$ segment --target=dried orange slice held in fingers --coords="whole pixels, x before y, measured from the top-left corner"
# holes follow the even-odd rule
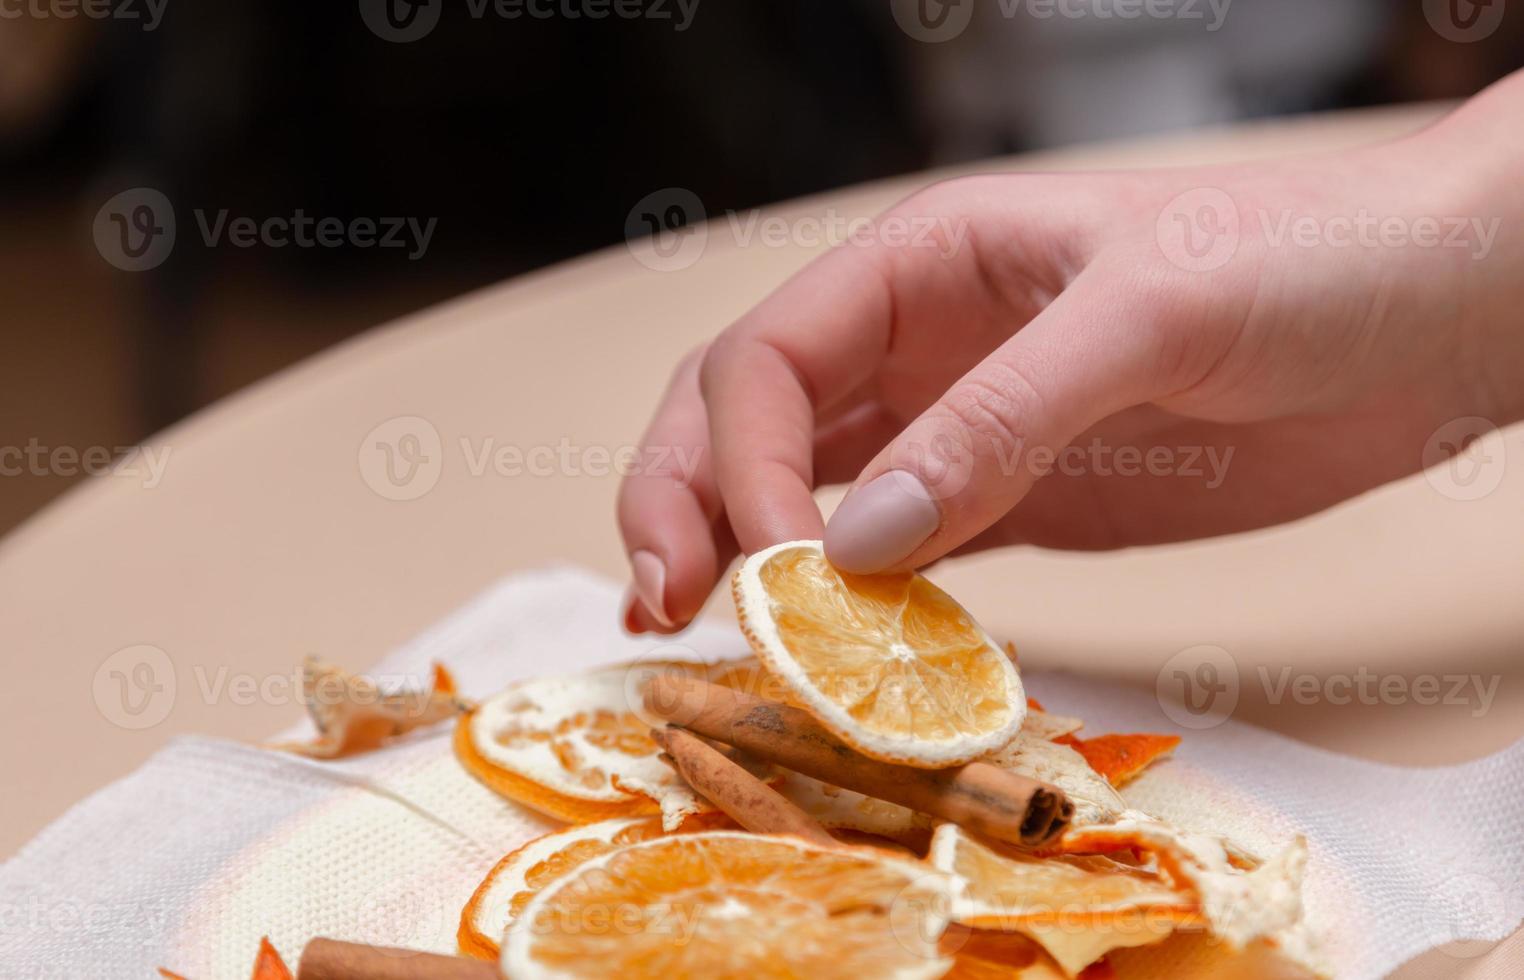
[[[967,762],[1008,742],[1020,728],[1027,709],[1019,674],[1006,653],[956,602],[921,576],[913,573],[864,576],[840,571],[828,563],[819,541],[796,541],[778,545],[751,556],[735,574],[733,589],[742,628],[766,670],[789,689],[796,700],[849,745],[872,758],[930,768],[946,767]]]
[[[921,864],[864,847],[823,848],[790,838],[721,831],[669,836],[621,848],[579,866],[541,891],[507,930],[501,963],[505,973],[515,978],[696,977],[702,978],[805,977],[833,980],[936,978],[952,965],[936,948],[953,890],[952,879]]]

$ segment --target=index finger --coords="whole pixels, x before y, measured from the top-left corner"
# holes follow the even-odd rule
[[[841,248],[808,265],[712,343],[699,375],[708,416],[714,473],[735,536],[743,551],[751,553],[784,540],[821,537],[824,525],[814,500],[813,445],[817,415],[857,390],[872,377],[890,345],[893,306],[887,254],[878,248]]]

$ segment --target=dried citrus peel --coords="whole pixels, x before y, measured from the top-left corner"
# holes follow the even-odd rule
[[[1180,737],[1175,735],[1147,734],[1108,734],[1086,739],[1075,738],[1068,732],[1053,739],[1073,748],[1100,774],[1115,787],[1120,787],[1137,776],[1153,762],[1170,754],[1180,744]]]
[[[267,936],[262,936],[250,980],[293,980],[292,974]],[[163,968],[158,968],[159,975],[166,980],[187,980],[182,975]]]
[[[373,681],[309,657],[303,662],[303,699],[319,735],[314,741],[273,746],[279,749],[317,759],[335,759],[378,749],[388,740],[418,728],[446,720],[470,709],[470,704],[456,695],[454,679],[442,665],[435,664],[431,690],[382,691]]]
[[[980,842],[952,824],[944,824],[934,835],[929,860],[936,868],[957,875],[965,887],[952,908],[955,920],[970,927],[1020,932],[1042,946],[1069,975],[1077,973],[1111,950],[1161,941],[1178,928],[1198,921],[1195,897],[1158,876],[1105,858],[1039,858]]]
[[[1111,824],[1070,829],[1060,840],[1059,847],[1064,853],[1115,853],[1125,849],[1151,858],[1159,874],[1179,889],[1194,895],[1210,933],[1238,950],[1263,939],[1275,943],[1290,959],[1316,974],[1325,970],[1305,925],[1300,891],[1307,857],[1306,841],[1299,837],[1271,859],[1250,870],[1244,870],[1242,852],[1216,837],[1190,833],[1140,814],[1129,814]]]

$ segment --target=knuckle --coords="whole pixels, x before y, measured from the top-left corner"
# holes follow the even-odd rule
[[[722,389],[727,365],[732,357],[735,344],[728,334],[722,334],[701,351],[695,352],[698,362],[698,383],[701,394],[706,401],[710,401]]]
[[[969,379],[950,392],[944,402],[944,408],[951,418],[968,433],[975,452],[992,448],[1018,449],[1023,445],[1041,411],[1041,396],[1023,370],[1012,364],[997,362],[986,365],[978,377]]]
[[[1149,361],[1138,366],[1146,373],[1145,382],[1151,390],[1168,391],[1194,384],[1218,358],[1218,338],[1226,332],[1217,329],[1212,311],[1222,307],[1221,291],[1202,277],[1165,270],[1134,266],[1126,281],[1131,317],[1129,328],[1138,334],[1132,348],[1148,353]]]

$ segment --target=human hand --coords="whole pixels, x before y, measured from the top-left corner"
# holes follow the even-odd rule
[[[654,471],[628,477],[620,490],[619,519],[636,580],[625,626],[668,633],[691,620],[738,549],[749,553],[785,539],[823,537],[832,562],[859,572],[919,567],[950,553],[1017,543],[1097,550],[1223,534],[1293,520],[1420,468],[1424,444],[1445,421],[1477,415],[1500,425],[1523,416],[1524,334],[1517,325],[1524,257],[1524,198],[1514,177],[1524,150],[1504,126],[1524,105],[1524,78],[1508,79],[1436,128],[1390,144],[1335,156],[1218,168],[1108,174],[1005,174],[958,179],[929,187],[893,208],[886,218],[935,219],[964,233],[930,247],[839,247],[802,271],[680,367],[643,441],[700,455],[691,481]],[[826,526],[810,493],[818,485],[856,481]],[[1448,244],[1429,244],[1431,225]]]

